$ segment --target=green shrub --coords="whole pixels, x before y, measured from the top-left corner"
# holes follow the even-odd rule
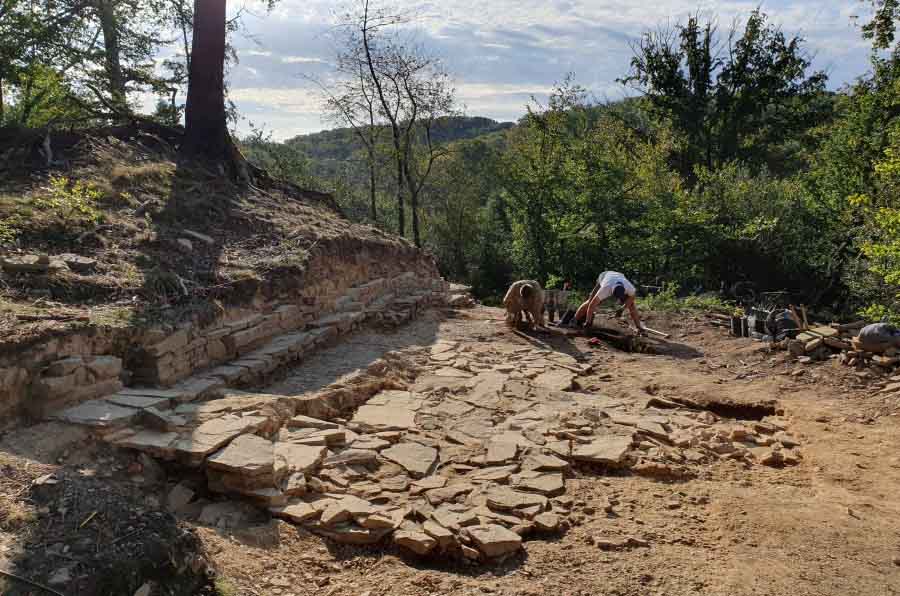
[[[662,290],[656,294],[638,299],[640,308],[647,310],[661,312],[715,311],[730,311],[734,308],[715,294],[708,294],[692,295],[682,298],[677,297],[680,288],[677,283],[664,283]]]
[[[34,206],[44,210],[48,214],[57,216],[67,223],[76,224],[99,223],[103,215],[97,206],[102,194],[93,183],[80,181],[71,182],[68,178],[61,176],[51,176],[49,194],[36,196],[33,201]]]

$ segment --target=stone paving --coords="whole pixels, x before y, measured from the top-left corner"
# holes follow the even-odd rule
[[[112,408],[144,407],[127,428],[104,435],[113,444],[203,468],[211,492],[233,495],[269,509],[273,515],[344,544],[371,544],[389,539],[403,549],[421,556],[439,554],[478,560],[497,559],[520,550],[523,537],[539,538],[566,530],[572,503],[565,486],[574,469],[601,473],[612,470],[672,478],[692,476],[703,465],[725,457],[753,464],[784,465],[798,462],[797,443],[786,431],[784,421],[775,417],[756,422],[733,421],[650,396],[646,400],[616,399],[591,390],[599,372],[571,355],[527,343],[495,342],[488,321],[464,337],[433,340],[394,351],[329,385],[312,383],[316,390],[291,392],[291,378],[269,389],[286,393],[264,393],[223,390],[218,398],[198,403],[179,403],[177,394],[136,390],[116,399],[133,398],[127,405],[107,404]],[[330,350],[330,357],[305,364],[296,374],[329,360],[334,364],[354,357],[339,346]]]

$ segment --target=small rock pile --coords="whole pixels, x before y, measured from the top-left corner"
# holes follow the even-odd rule
[[[19,255],[0,258],[0,268],[7,273],[16,274],[46,274],[52,272],[69,270],[80,273],[90,273],[96,266],[97,260],[79,255],[67,253],[52,257],[46,254],[34,255]]]

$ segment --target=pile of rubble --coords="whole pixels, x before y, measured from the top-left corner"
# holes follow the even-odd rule
[[[723,459],[777,466],[799,462],[798,441],[788,434],[785,419],[774,417],[741,423],[652,396],[644,404],[580,390],[593,371],[569,355],[533,347],[499,344],[482,338],[463,342],[439,342],[430,348],[391,353],[365,371],[313,394],[281,395],[225,390],[217,399],[193,404],[176,391],[132,389],[130,407],[144,406],[134,414],[99,426],[104,439],[118,446],[203,469],[210,492],[232,495],[269,509],[273,515],[342,543],[369,544],[388,539],[415,555],[448,555],[476,561],[501,558],[519,551],[524,537],[550,535],[567,529],[573,501],[566,493],[566,479],[582,470],[630,470],[635,474],[671,478],[695,476],[698,466]]]
[[[777,347],[787,350],[802,363],[807,363],[837,358],[841,364],[861,369],[873,367],[877,370],[887,372],[893,370],[900,362],[900,350],[891,348],[879,353],[873,352],[864,348],[857,338],[857,334],[868,323],[861,321],[856,323],[813,326],[802,330],[795,338],[789,338],[775,344]]]
[[[94,259],[75,254],[67,253],[54,256],[46,254],[33,254],[11,255],[0,257],[0,269],[7,273],[14,274],[45,274],[60,271],[71,271],[79,273],[88,273],[94,270],[98,261]]]

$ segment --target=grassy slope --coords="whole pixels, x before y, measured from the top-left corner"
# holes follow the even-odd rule
[[[209,298],[254,292],[258,286],[303,271],[310,246],[324,240],[349,237],[365,242],[394,244],[400,241],[373,228],[350,223],[331,208],[329,197],[274,184],[264,190],[240,188],[221,175],[194,164],[178,164],[172,148],[155,136],[142,135],[121,139],[102,135],[85,136],[58,157],[63,164],[50,171],[3,172],[0,181],[0,255],[77,253],[97,260],[95,270],[84,274],[66,270],[46,275],[0,273],[0,336],[29,332],[54,321],[23,324],[20,314],[54,317],[69,315],[88,317],[92,324],[125,325],[160,317],[174,317],[184,303],[210,302]],[[212,237],[212,245],[189,235],[186,229]],[[178,244],[181,239],[190,240],[191,248]]]

